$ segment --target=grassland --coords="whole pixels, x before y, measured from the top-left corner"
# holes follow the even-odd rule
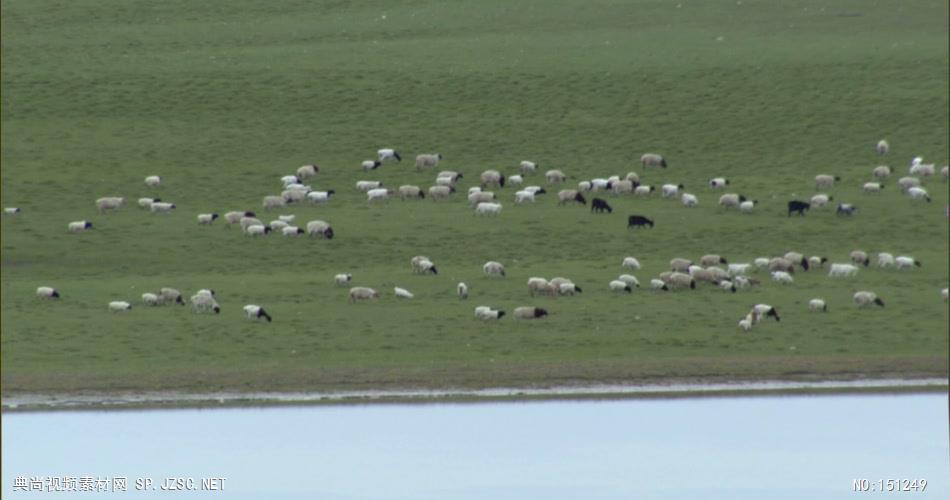
[[[915,154],[943,166],[948,160],[948,3],[896,1],[636,1],[185,2],[4,0],[2,7],[2,202],[25,210],[2,224],[2,389],[8,392],[167,389],[194,391],[529,385],[680,379],[696,380],[944,375],[948,373],[948,309],[937,292],[948,284],[947,184],[929,180],[933,203],[911,202],[889,185],[880,196],[862,195],[860,186],[883,161],[902,174]],[[392,145],[404,153],[441,152],[444,167],[465,172],[465,188],[487,167],[512,173],[519,160],[534,159],[579,179],[638,171],[645,183],[682,182],[702,203],[692,210],[665,199],[611,199],[615,214],[596,217],[583,207],[555,207],[552,194],[532,206],[514,206],[513,190],[503,189],[504,213],[496,219],[474,217],[461,196],[448,203],[414,202],[369,206],[352,185],[361,178],[428,186],[433,176],[404,162],[364,176],[359,162]],[[729,294],[710,289],[687,293],[613,295],[605,288],[627,254],[642,260],[641,282],[664,270],[671,257],[720,253],[737,262],[794,250],[844,261],[854,248],[914,255],[925,266],[905,272],[866,269],[852,280],[831,280],[823,273],[799,273],[794,284]],[[195,225],[195,213],[259,208],[261,197],[280,192],[279,178],[307,162],[322,166],[314,186],[338,191],[330,206],[288,208],[300,220],[327,219],[338,233],[333,241],[243,237],[238,230]],[[223,309],[221,316],[193,315],[186,308],[136,309],[124,316],[107,312],[109,300],[130,300],[163,286],[217,289]],[[832,209],[788,219],[783,204],[812,195],[817,173],[834,173],[844,179],[830,194],[861,207],[854,218],[836,218]],[[553,314],[541,322],[482,324],[471,316],[478,304],[546,306]],[[99,217],[92,201],[115,194],[132,199],[153,194],[177,203],[177,213],[156,217],[133,206]],[[719,210],[705,182],[717,174],[733,179],[732,190],[761,201],[750,217]],[[570,276],[585,292],[575,298],[531,299],[524,282],[534,276]],[[386,293],[377,303],[350,304],[331,276],[345,271]],[[753,303],[775,304],[784,320],[742,334],[735,324]],[[883,310],[857,311],[849,298],[858,289],[875,290],[888,304]],[[419,253],[432,257],[441,271],[436,277],[411,275],[408,260]],[[250,324],[239,310],[246,303],[264,304],[276,319],[273,324]],[[671,163],[668,170],[644,172],[635,161],[646,151],[662,152]],[[658,221],[653,230],[627,231],[624,218],[629,213],[647,214]],[[489,258],[506,263],[508,279],[488,279],[480,271]],[[53,304],[32,295],[38,285],[56,285],[65,297]],[[67,221],[92,219],[95,231],[67,236]],[[829,314],[808,314],[805,303],[817,295],[829,301]],[[389,293],[395,284],[414,291],[416,300],[399,302]],[[473,298],[463,303],[453,295],[457,281],[470,283]],[[893,148],[882,161],[872,148],[884,136]],[[152,173],[163,176],[164,186],[148,190],[141,180]]]

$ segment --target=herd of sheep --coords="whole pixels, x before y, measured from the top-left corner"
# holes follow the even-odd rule
[[[852,277],[872,262],[870,256],[861,249],[849,254],[850,262],[831,262],[824,256],[806,256],[793,251],[777,257],[758,257],[748,262],[729,262],[721,255],[704,255],[697,262],[677,257],[670,260],[670,269],[649,281],[650,289],[657,291],[694,289],[703,284],[733,293],[762,283],[754,274],[766,271],[776,284],[793,284],[796,269],[806,271],[827,266],[829,278]],[[498,216],[503,208],[496,193],[486,190],[515,186],[514,204],[532,203],[548,191],[540,185],[524,186],[525,178],[538,171],[538,162],[523,161],[517,166],[518,173],[508,176],[496,170],[486,170],[480,175],[478,184],[467,189],[467,199],[476,215]],[[251,210],[234,210],[220,216],[216,213],[196,214],[198,225],[211,225],[222,217],[226,226],[238,225],[245,235],[260,237],[276,231],[287,237],[303,235],[328,239],[335,237],[333,227],[324,220],[310,220],[302,228],[295,225],[295,215],[281,215],[266,224]],[[463,173],[442,170],[428,189],[413,185],[402,185],[395,190],[385,187],[378,181],[360,180],[354,185],[372,203],[398,196],[402,200],[420,199],[447,200],[457,191]],[[320,173],[318,165],[305,165],[279,179],[284,188],[280,194],[263,196],[262,207],[265,211],[279,210],[298,203],[329,204],[335,190],[316,191],[304,182]],[[618,196],[651,196],[657,187],[641,184],[638,173],[630,172],[623,178],[616,176],[583,180],[575,188],[559,189],[556,204],[587,203],[587,195],[603,192]],[[932,201],[919,179],[936,176],[936,168],[917,157],[912,160],[909,170],[910,176],[901,178],[896,185],[910,198]],[[583,292],[571,279],[532,277],[526,282],[530,296],[569,296]],[[607,290],[618,293],[630,293],[641,284],[634,275],[626,273],[639,270],[640,262],[636,257],[624,257],[621,266],[625,273],[606,283]],[[172,288],[163,288],[156,293],[146,293],[141,296],[142,305],[152,307],[174,304],[185,305],[182,293]],[[909,269],[922,266],[914,257],[883,252],[876,255],[876,265],[881,268]],[[777,309],[767,304],[757,304],[739,322],[739,328],[748,330],[765,318],[780,320]],[[189,298],[194,312],[220,313],[214,290],[202,289]],[[788,202],[788,216],[797,213],[801,216],[810,209],[825,206],[835,198],[820,192],[807,201],[793,200]],[[679,199],[685,207],[696,207],[700,202],[695,194],[684,192],[684,185],[668,183],[660,186],[661,197]],[[717,200],[721,207],[747,213],[753,210],[757,202],[737,193],[724,193]],[[878,166],[870,172],[875,181],[863,183],[863,193],[879,194],[892,172],[889,166]],[[403,160],[395,149],[379,149],[376,159],[362,161],[361,167],[364,172],[376,170],[387,162]],[[176,209],[176,205],[157,198],[139,198],[138,206],[153,213],[167,213]],[[415,256],[410,261],[411,272],[421,274],[439,274],[436,265],[427,256]],[[525,320],[543,318],[549,314],[545,308],[521,305],[513,310],[512,317]],[[94,202],[99,214],[121,209],[126,203],[125,197],[101,197]],[[351,302],[378,299],[381,293],[364,285],[349,288],[348,298]],[[884,301],[871,291],[858,291],[852,298],[857,307],[884,306]],[[499,320],[507,314],[503,309],[479,305],[475,310],[475,318],[485,321]],[[416,161],[417,170],[436,168],[442,159],[442,154],[418,154]],[[248,304],[243,309],[247,319],[272,321],[272,317],[260,305]],[[642,167],[668,168],[667,160],[659,154],[647,153],[640,158]],[[815,177],[816,190],[829,189],[842,180],[838,176],[823,174]],[[482,267],[485,275],[506,278],[505,265],[490,260]],[[544,176],[548,187],[562,185],[568,178],[561,170],[548,170]],[[643,215],[629,215],[627,227],[654,227],[654,221]],[[78,233],[94,228],[90,220],[68,222],[67,232]],[[57,299],[62,296],[57,288],[42,286],[35,291],[38,298]],[[607,200],[594,197],[591,201],[591,212],[613,212]],[[114,312],[129,311],[133,305],[124,299],[108,303],[108,309]],[[825,312],[829,309],[823,298],[808,300],[809,311]],[[707,182],[710,189],[726,189],[731,182],[723,177],[714,177]],[[838,203],[838,215],[853,215],[858,208],[852,203]],[[352,273],[340,273],[333,278],[336,285],[348,285],[353,279]],[[415,294],[404,288],[394,287],[393,292],[396,298],[413,299]],[[455,290],[460,300],[469,298],[469,286],[459,282]],[[151,175],[145,178],[145,185],[152,188],[162,185],[161,176]],[[876,145],[877,152],[883,156],[889,152],[889,144],[883,140]],[[22,212],[18,207],[5,208],[5,214],[12,215]],[[948,181],[948,166],[939,171],[944,182]],[[945,287],[941,292],[944,301],[949,297]]]

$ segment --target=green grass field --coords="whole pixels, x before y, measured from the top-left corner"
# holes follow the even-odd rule
[[[191,2],[3,0],[2,7],[2,199],[24,213],[2,218],[2,389],[8,391],[150,390],[315,390],[351,388],[541,385],[671,379],[736,379],[944,375],[948,369],[948,307],[938,292],[948,285],[948,184],[925,180],[934,202],[908,200],[894,186],[915,154],[940,167],[948,163],[948,3],[917,1],[607,1]],[[523,158],[563,170],[576,181],[637,171],[645,184],[682,183],[701,200],[693,210],[667,199],[608,198],[615,213],[593,216],[586,207],[556,207],[553,191],[531,206],[515,206],[512,187],[498,191],[505,209],[499,218],[475,218],[461,193],[447,203],[397,201],[369,206],[353,184],[362,178],[429,187],[436,172],[417,172],[410,158],[429,151],[445,155],[439,168],[463,171],[463,192],[489,167],[511,174]],[[794,250],[843,262],[855,248],[916,256],[924,267],[907,271],[863,269],[856,278],[832,280],[823,272],[796,273],[793,286],[771,284],[732,295],[707,287],[694,292],[613,294],[606,287],[628,254],[640,258],[642,284],[666,269],[671,258],[721,253],[735,263]],[[333,223],[336,239],[247,238],[236,229],[197,226],[199,212],[260,209],[262,196],[280,193],[279,177],[309,162],[321,166],[314,188],[338,191],[328,207],[299,206],[276,212]],[[111,299],[139,303],[140,294],[163,287],[218,290],[221,316],[192,314],[187,307],[107,311]],[[836,217],[833,207],[789,219],[784,203],[812,196],[819,172],[844,178],[829,194],[861,207],[854,218]],[[552,313],[541,321],[483,324],[473,318],[473,307],[539,305]],[[732,179],[731,190],[761,201],[753,215],[722,211],[705,182],[719,174]],[[578,297],[532,299],[524,284],[529,276],[569,276],[585,291]],[[341,271],[384,293],[379,302],[352,304],[331,278]],[[776,305],[783,317],[744,333],[735,326],[752,304]],[[364,175],[359,164],[383,147],[395,147],[410,159]],[[886,162],[897,173],[878,197],[860,193],[873,167]],[[173,215],[152,215],[135,207],[135,199],[152,194],[178,205]],[[888,304],[883,310],[857,310],[850,296],[860,289],[876,291]],[[246,303],[263,304],[276,319],[271,325],[248,322],[240,308]],[[95,198],[124,195],[132,203],[115,214],[97,215]],[[408,259],[420,253],[434,259],[439,276],[411,275]],[[669,169],[644,171],[637,159],[650,150],[667,156]],[[627,214],[653,216],[655,230],[626,230]],[[480,270],[487,259],[506,263],[507,279],[489,279]],[[55,303],[33,296],[39,285],[56,286],[64,297]],[[809,314],[806,304],[814,296],[827,299],[829,314]],[[92,219],[95,230],[70,236],[67,222]],[[391,293],[396,284],[417,294],[413,301],[397,301]],[[472,297],[460,302],[453,292],[458,281],[468,282]],[[873,146],[886,136],[892,152],[880,159]],[[163,187],[147,189],[142,178],[161,174]]]

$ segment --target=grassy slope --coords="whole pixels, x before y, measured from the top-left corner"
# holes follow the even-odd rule
[[[778,377],[855,373],[946,374],[948,310],[936,294],[948,281],[947,184],[930,181],[933,204],[913,203],[888,186],[880,197],[862,196],[859,187],[880,160],[872,151],[877,138],[888,137],[893,149],[887,160],[901,175],[913,154],[944,165],[948,157],[948,4],[893,1],[661,2],[342,2],[53,2],[5,1],[2,6],[2,202],[26,211],[3,222],[2,376],[4,390],[144,388],[313,388],[398,385],[488,385],[670,377]],[[682,182],[702,200],[693,211],[667,200],[616,199],[612,216],[592,216],[583,207],[555,208],[550,195],[529,208],[512,205],[513,190],[504,189],[505,212],[499,220],[474,218],[461,198],[437,206],[428,201],[369,207],[352,186],[361,177],[428,186],[433,178],[405,163],[365,176],[357,165],[388,145],[407,154],[441,151],[445,167],[464,171],[466,188],[485,167],[511,172],[520,159],[535,159],[579,179],[638,171],[646,183]],[[793,287],[772,286],[733,295],[707,289],[698,293],[612,295],[605,289],[626,254],[641,258],[641,282],[663,270],[671,257],[717,252],[739,261],[796,250],[844,261],[852,248],[914,254],[925,266],[911,272],[865,270],[854,280],[833,281],[818,273],[797,275]],[[339,237],[331,241],[244,238],[235,230],[194,225],[196,212],[257,208],[263,195],[279,193],[278,177],[312,161],[324,169],[313,185],[339,191],[330,207],[286,210],[304,221],[320,217],[333,222]],[[108,314],[104,304],[163,286],[218,289],[225,312],[219,317],[192,315],[183,308]],[[827,171],[845,179],[831,194],[862,207],[855,219],[836,218],[830,210],[791,220],[782,213],[785,200],[811,196],[813,175]],[[178,204],[177,214],[153,217],[132,206],[114,215],[96,216],[92,200],[112,194],[135,198],[153,193]],[[546,306],[553,315],[542,322],[483,325],[471,317],[477,304]],[[715,174],[732,177],[734,189],[762,202],[756,215],[721,212],[704,182]],[[531,300],[523,283],[533,275],[571,277],[586,290],[582,297]],[[386,293],[379,303],[349,305],[331,275],[347,270]],[[751,305],[760,301],[778,306],[784,321],[741,334],[735,324]],[[856,311],[849,298],[856,289],[874,289],[888,302],[885,310]],[[442,271],[436,278],[410,275],[407,260],[416,253],[431,256]],[[247,323],[239,308],[248,302],[264,304],[277,319],[271,326]],[[645,151],[663,152],[672,164],[667,171],[644,173],[635,160]],[[655,216],[657,229],[636,232],[623,229],[628,212]],[[508,264],[508,280],[482,277],[481,264],[491,258]],[[62,288],[65,299],[44,304],[32,296],[41,283]],[[79,236],[64,234],[68,220],[93,219],[98,229]],[[804,304],[817,295],[829,301],[831,314],[809,315]],[[473,299],[460,303],[452,292],[460,279],[471,284]],[[417,293],[413,302],[397,302],[389,292],[397,284]],[[141,180],[150,173],[164,176],[163,188],[148,191]]]

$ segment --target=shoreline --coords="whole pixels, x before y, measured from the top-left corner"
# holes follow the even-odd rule
[[[252,392],[220,391],[204,393],[173,391],[117,392],[95,392],[75,394],[53,393],[46,394],[30,393],[2,398],[2,412],[22,412],[80,410],[126,410],[257,407],[313,405],[475,403],[541,400],[638,399],[700,397],[739,397],[865,393],[903,393],[948,391],[950,384],[947,378],[898,378],[876,379],[861,379],[808,381],[774,380],[711,383],[679,382],[644,384],[605,384],[523,388],[507,387],[476,389],[403,389],[306,392]]]

